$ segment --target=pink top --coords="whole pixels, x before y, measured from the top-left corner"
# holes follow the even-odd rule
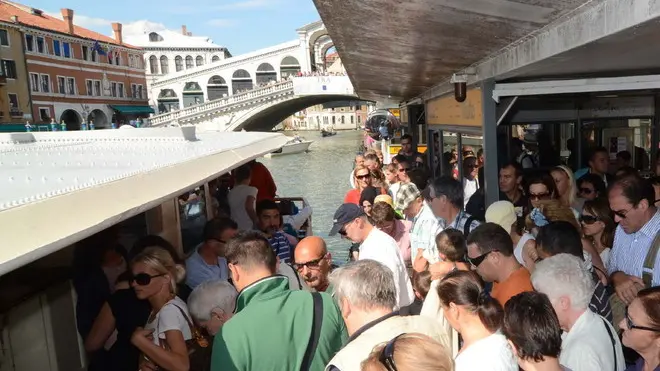
[[[409,263],[411,260],[411,252],[410,231],[412,227],[412,222],[405,220],[395,220],[394,238],[400,250],[404,262]]]

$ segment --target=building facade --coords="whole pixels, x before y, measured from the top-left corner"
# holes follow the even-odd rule
[[[281,123],[284,128],[290,130],[319,130],[324,129],[328,130],[332,129],[337,130],[352,130],[357,129],[363,126],[370,111],[374,109],[371,103],[360,101],[346,101],[327,104],[318,105],[310,107],[291,116]]]
[[[54,18],[37,9],[6,1],[0,0],[0,21],[11,24],[21,31],[23,50],[27,72],[27,81],[31,98],[31,118],[34,123],[40,124],[54,122],[65,125],[68,130],[79,130],[91,121],[98,128],[109,128],[113,122],[119,125],[135,119],[147,117],[153,110],[149,107],[143,61],[144,52],[140,48],[124,43],[122,36],[122,24],[113,23],[114,39],[75,25],[73,9],[61,9],[62,19]]]
[[[217,62],[231,57],[230,52],[225,47],[214,44],[210,38],[202,36],[195,36],[183,25],[180,32],[163,29],[157,25],[149,22],[144,21],[139,24],[132,25],[132,32],[125,35],[126,43],[141,47],[145,52],[143,61],[148,84],[161,78],[179,72],[188,70],[211,63]]]
[[[25,124],[27,119],[31,119],[31,104],[28,86],[28,76],[22,43],[23,37],[21,31],[12,24],[0,22],[0,124],[17,124],[21,125]]]

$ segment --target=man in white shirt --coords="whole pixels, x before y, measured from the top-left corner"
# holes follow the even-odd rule
[[[591,311],[588,306],[595,288],[594,282],[590,274],[583,266],[584,262],[577,257],[569,254],[559,254],[538,262],[531,277],[534,289],[547,295],[553,306],[561,327],[564,331],[560,359],[561,364],[573,371],[583,371],[604,370],[623,371],[625,367],[625,361],[620,341],[615,330],[607,320]]]
[[[369,259],[377,261],[385,265],[392,271],[396,285],[398,299],[397,304],[400,307],[410,305],[414,299],[414,295],[409,277],[407,273],[405,265],[396,241],[390,236],[374,227],[368,220],[366,215],[360,207],[354,204],[346,203],[338,208],[334,215],[333,220],[334,224],[329,234],[331,236],[338,233],[356,243],[360,243],[359,260]]]

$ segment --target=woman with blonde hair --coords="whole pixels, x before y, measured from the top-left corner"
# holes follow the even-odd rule
[[[355,184],[355,188],[348,191],[345,196],[344,203],[350,203],[359,204],[361,193],[365,188],[372,185],[372,180],[371,173],[368,168],[362,165],[357,165],[353,171],[353,176]]]
[[[139,299],[148,301],[151,307],[151,312],[144,328],[136,329],[130,340],[142,353],[140,364],[142,369],[153,369],[154,365],[166,370],[175,371],[189,371],[190,365],[186,341],[193,339],[193,329],[186,303],[176,295],[177,283],[182,281],[185,276],[185,269],[180,265],[175,263],[170,253],[160,247],[149,247],[132,259],[130,283]],[[147,367],[142,367],[146,363],[151,365]]]
[[[361,371],[454,371],[454,364],[448,349],[432,338],[426,335],[418,333],[404,333],[394,338],[387,343],[375,346],[373,350],[368,358],[361,363]]]
[[[581,205],[578,201],[577,196],[577,189],[576,180],[571,169],[564,165],[560,165],[551,170],[551,175],[555,183],[557,191],[557,196],[563,205],[577,210],[581,210]]]

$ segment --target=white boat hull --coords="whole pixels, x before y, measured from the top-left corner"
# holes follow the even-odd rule
[[[301,141],[303,142],[285,144],[281,149],[275,152],[271,153],[265,156],[276,156],[292,154],[300,153],[308,151],[309,148],[313,141]]]

